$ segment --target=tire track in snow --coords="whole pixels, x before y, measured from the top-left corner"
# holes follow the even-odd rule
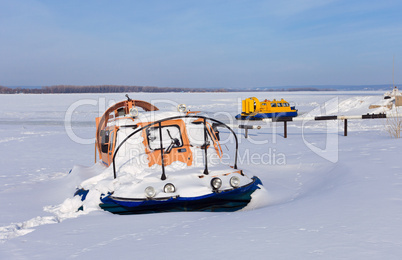
[[[90,208],[86,210],[78,210],[83,204],[80,197],[76,195],[76,197],[66,199],[63,203],[55,206],[48,206],[44,207],[44,211],[55,214],[52,216],[38,216],[23,222],[15,223],[5,226],[0,227],[0,243],[3,243],[11,239],[28,234],[35,231],[34,227],[38,227],[43,225],[60,223],[67,219],[76,218],[82,215],[86,215],[95,210],[101,210],[96,208]]]
[[[51,224],[60,223],[60,220],[55,216],[48,216],[40,217],[42,216],[38,216],[36,217],[31,219],[23,222],[17,223],[13,223],[7,226],[0,227],[0,243],[4,243],[8,240],[21,236],[23,236],[32,232],[36,229],[33,228],[35,227],[47,224]]]

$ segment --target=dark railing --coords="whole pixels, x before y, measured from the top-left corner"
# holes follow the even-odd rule
[[[117,177],[116,173],[115,158],[119,150],[124,143],[133,136],[137,133],[154,125],[158,124],[159,128],[160,141],[161,157],[161,161],[162,171],[161,180],[165,180],[166,178],[164,160],[164,154],[162,142],[162,122],[170,120],[186,118],[196,118],[203,119],[204,131],[204,137],[205,159],[205,165],[204,174],[208,174],[207,150],[207,138],[208,132],[206,122],[207,124],[207,119],[218,124],[216,125],[222,126],[226,128],[231,131],[234,136],[235,140],[235,158],[234,169],[237,169],[238,144],[238,140],[234,131],[228,126],[224,123],[215,119],[210,118],[202,116],[192,115],[186,115],[184,116],[178,116],[166,118],[161,120],[155,121],[137,129],[126,137],[119,145],[116,149],[113,156],[113,168],[114,178]]]

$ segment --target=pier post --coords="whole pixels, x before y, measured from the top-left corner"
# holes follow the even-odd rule
[[[344,136],[347,136],[347,119],[344,119]]]
[[[249,125],[240,125],[238,126],[240,129],[244,129],[245,131],[245,138],[248,138],[248,131],[249,129],[253,129],[253,126]]]
[[[284,138],[287,138],[287,121],[284,121]]]

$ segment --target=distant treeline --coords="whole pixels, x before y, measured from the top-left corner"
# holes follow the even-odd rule
[[[124,86],[110,85],[88,86],[57,85],[55,86],[48,86],[40,88],[11,88],[0,86],[0,94],[16,94],[20,93],[29,94],[51,94],[74,93],[118,93],[141,92],[148,92],[152,93],[165,92],[227,92],[227,89],[218,89],[196,88],[173,88],[165,87],[143,86]]]
[[[290,88],[273,88],[257,89],[253,91],[264,92],[290,92],[307,91],[336,91],[336,89],[328,88],[323,88],[305,87],[294,87]]]
[[[129,86],[107,85],[85,86],[61,85],[57,85],[55,86],[49,86],[38,88],[28,88],[20,87],[12,88],[0,86],[0,94],[17,94],[21,93],[28,94],[53,94],[76,93],[119,93],[142,92],[154,93],[169,92],[251,92],[285,92],[308,91],[335,91],[339,89],[333,88],[298,87],[278,88],[268,88],[246,89],[228,89],[222,88],[218,89],[204,88],[178,88],[147,86]]]
[[[75,93],[119,93],[142,92],[156,93],[169,92],[287,92],[310,91],[349,91],[386,90],[390,89],[389,84],[384,84],[382,85],[333,85],[311,86],[298,86],[268,87],[232,89],[233,88],[190,88],[168,87],[142,86],[130,86],[108,85],[81,86],[67,85],[63,85],[47,86],[39,88],[40,87],[12,87],[12,88],[0,86],[0,94],[16,94],[20,93],[33,94],[52,94]]]

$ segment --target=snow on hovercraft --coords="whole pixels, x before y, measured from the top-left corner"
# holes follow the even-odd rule
[[[132,99],[127,100],[120,102],[111,107],[97,120],[96,141],[96,150],[102,163],[108,167],[99,175],[87,180],[82,183],[76,193],[84,202],[92,191],[101,196],[99,206],[106,211],[118,214],[130,214],[177,211],[234,211],[243,208],[250,202],[252,193],[263,185],[257,177],[248,178],[237,166],[238,143],[236,135],[230,127],[215,119],[197,115],[197,112],[187,112],[185,106],[180,105],[177,112],[162,112],[147,102]],[[233,166],[223,165],[222,158],[223,153],[221,148],[218,128],[226,128],[232,135],[235,142],[235,153]],[[143,112],[139,113],[137,108],[143,108]]]

